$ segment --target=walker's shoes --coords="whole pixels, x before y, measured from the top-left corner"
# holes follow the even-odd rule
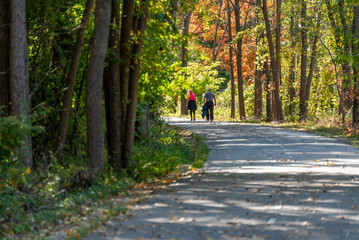
[[[196,121],[195,117],[194,116],[194,121]]]
[[[191,120],[192,122],[192,119]]]

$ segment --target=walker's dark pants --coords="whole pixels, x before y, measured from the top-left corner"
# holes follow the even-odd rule
[[[208,121],[210,117],[211,121],[213,121],[213,112],[214,106],[213,101],[208,101],[206,102],[207,108],[207,113],[206,118]]]
[[[190,109],[190,116],[192,121],[192,112],[195,120],[195,111],[197,110],[194,110]]]

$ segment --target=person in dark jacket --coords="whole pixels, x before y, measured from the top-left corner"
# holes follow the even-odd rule
[[[189,90],[188,101],[188,109],[190,110],[191,122],[192,120],[192,113],[193,115],[193,121],[197,120],[196,119],[195,116],[195,112],[197,109],[196,99],[196,95],[194,94],[192,90]]]
[[[213,95],[212,90],[210,87],[208,91],[204,96],[204,102],[207,106],[207,113],[206,118],[208,122],[210,118],[211,121],[213,121],[214,116],[213,115],[214,106],[216,105],[216,99],[214,93]]]

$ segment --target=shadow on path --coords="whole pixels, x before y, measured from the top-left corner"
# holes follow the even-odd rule
[[[131,209],[130,215],[121,216],[107,224],[102,230],[92,234],[87,239],[239,239],[293,239],[359,239],[359,205],[359,179],[358,150],[335,140],[309,134],[255,125],[226,123],[217,123],[213,124],[203,121],[192,123],[182,119],[167,119],[169,123],[204,135],[211,150],[206,166],[196,174],[187,176],[171,184],[168,188],[158,192]]]

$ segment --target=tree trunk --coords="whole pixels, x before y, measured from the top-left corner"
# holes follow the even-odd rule
[[[181,64],[182,68],[186,68],[188,65],[188,42],[189,26],[192,13],[193,12],[188,12],[184,15],[183,24],[183,29],[182,36],[184,39],[182,40],[181,49],[180,60],[181,58]],[[181,115],[187,115],[188,113],[187,105],[186,90],[182,88],[181,101]]]
[[[120,105],[121,113],[121,145],[125,141],[123,132],[124,133],[126,129],[126,124],[125,126],[126,119],[128,100],[129,76],[131,60],[131,50],[132,52],[131,43],[131,32],[133,23],[134,13],[134,6],[132,0],[123,0],[122,13],[121,29],[120,38],[120,60],[121,58],[120,67],[120,84],[121,94],[120,92],[121,100],[121,107]]]
[[[354,5],[353,27],[353,36],[354,38],[352,46],[353,46],[353,51],[354,61],[353,65],[354,79],[354,94],[353,115],[353,125],[357,127],[359,123],[359,4]]]
[[[281,10],[282,0],[277,0],[276,3],[276,60],[278,75],[278,80],[280,86],[282,84],[281,73]],[[280,98],[281,100],[281,97]]]
[[[308,102],[310,97],[310,93],[311,85],[313,77],[314,70],[316,63],[316,57],[317,45],[319,38],[319,30],[321,19],[321,15],[319,14],[317,22],[316,31],[316,32],[313,43],[311,57],[311,61],[309,69],[309,73],[308,73],[306,90],[305,97],[306,104],[308,105]]]
[[[92,180],[95,175],[104,172],[105,166],[104,130],[103,121],[102,96],[102,84],[105,58],[107,47],[110,27],[111,7],[111,0],[99,0],[96,2],[95,13],[94,34],[89,62],[87,75],[86,98],[87,128],[87,145],[89,174],[89,180]]]
[[[266,77],[266,112],[266,120],[268,121],[272,121],[272,116],[271,99],[270,81],[271,78],[270,73],[270,72],[268,64],[268,59],[264,62],[264,66]]]
[[[104,72],[104,84],[106,120],[106,128],[107,144],[108,160],[109,164],[114,168],[116,172],[119,172],[122,167],[121,146],[121,109],[118,107],[121,106],[120,90],[120,73],[119,54],[120,56],[119,47],[119,38],[120,5],[117,0],[112,0],[111,15],[111,23],[108,47],[111,53],[107,59],[107,66]]]
[[[290,29],[290,33],[292,37],[291,42],[291,50],[293,53],[290,68],[288,92],[289,98],[289,116],[293,116],[294,112],[293,105],[294,105],[295,87],[294,89],[295,77],[296,57],[295,49],[296,43],[296,33],[294,25],[295,25],[294,14],[294,9],[293,2],[291,2],[292,5],[291,10]]]
[[[124,143],[124,147],[123,151],[125,159],[125,168],[132,157],[134,149],[135,127],[136,112],[137,106],[137,98],[138,86],[140,75],[140,65],[141,53],[143,45],[144,34],[146,26],[148,15],[149,4],[150,0],[142,0],[141,3],[140,10],[134,15],[138,17],[135,22],[137,23],[133,30],[139,34],[137,42],[134,44],[131,62],[130,80],[129,89],[129,104],[127,108],[126,130],[125,135],[126,140]]]
[[[232,13],[229,0],[227,0],[227,18],[228,32],[229,52],[229,60],[230,72],[231,92],[231,118],[235,118],[235,93],[234,74],[233,57],[233,53],[232,40],[233,42],[232,36],[231,13]]]
[[[242,61],[242,45],[243,39],[241,36],[237,41],[237,52],[236,56],[237,60],[237,68],[238,88],[238,92],[239,112],[239,116],[241,120],[245,120],[246,116],[245,111],[243,87],[243,82]],[[234,8],[236,24],[236,33],[238,33],[241,31],[240,20],[240,13],[239,0],[235,0],[235,4]]]
[[[289,82],[288,92],[289,94],[289,115],[292,116],[293,116],[294,112],[294,108],[293,110],[294,104],[295,90],[294,86],[295,80],[295,76],[296,58],[296,54],[294,53],[292,57],[290,69]]]
[[[67,131],[69,119],[73,97],[74,89],[76,81],[78,66],[80,61],[81,53],[85,37],[86,28],[89,21],[94,2],[94,0],[88,0],[86,4],[81,23],[77,33],[77,37],[75,46],[74,53],[70,66],[69,74],[67,80],[67,89],[65,90],[62,108],[59,125],[58,132],[58,136],[55,153],[58,158],[61,158],[62,154],[62,150],[66,140],[67,135]]]
[[[10,101],[11,97],[10,92],[10,37],[10,0],[2,0],[0,3],[0,57],[1,55],[0,62],[0,117],[10,115]]]
[[[260,60],[258,55],[256,55],[255,77],[255,82],[254,111],[254,115],[259,121],[262,117],[262,106],[263,102],[262,95],[262,84],[263,71],[264,67],[262,63]],[[263,38],[264,38],[264,34],[262,33],[257,37],[256,38],[256,46],[258,46]],[[259,13],[257,13],[256,16],[256,24],[259,24]],[[257,0],[257,6],[261,6],[261,0]],[[260,65],[261,69],[258,69]]]
[[[307,110],[306,98],[307,78],[307,50],[308,46],[307,41],[307,29],[306,20],[307,22],[306,10],[307,6],[305,0],[301,0],[301,72],[300,93],[299,114],[299,120],[302,121],[306,120]]]
[[[279,84],[278,69],[278,64],[276,60],[276,56],[275,51],[270,24],[268,13],[267,4],[267,0],[263,0],[263,6],[262,8],[264,20],[265,21],[266,33],[269,48],[272,73],[273,85],[273,94],[274,112],[274,116],[276,121],[280,121],[284,120],[281,101],[280,102],[279,89]]]
[[[181,101],[181,115],[188,115],[187,99],[186,94],[187,96],[187,91],[186,89],[182,89],[181,92],[181,97],[180,95]]]
[[[11,100],[11,113],[23,120],[29,119],[31,101],[29,93],[29,74],[28,70],[29,66],[28,61],[27,33],[26,24],[26,11],[25,0],[12,0],[10,13],[11,17],[10,38],[10,78]],[[24,165],[28,167],[32,167],[32,149],[31,134],[29,133],[23,145],[19,150],[19,154],[23,160]]]
[[[262,106],[263,102],[262,95],[262,85],[263,69],[263,65],[261,70],[258,65],[259,64],[256,64],[255,71],[255,92],[254,107],[254,111],[255,119],[256,117],[259,121],[262,117]]]

